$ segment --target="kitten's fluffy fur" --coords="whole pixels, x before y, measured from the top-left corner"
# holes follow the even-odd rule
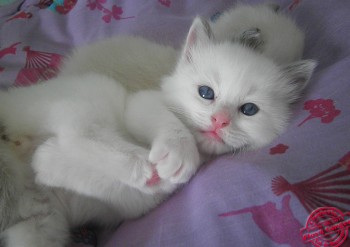
[[[90,220],[102,225],[119,222],[123,219],[137,217],[153,208],[180,184],[188,181],[198,168],[201,154],[215,155],[244,148],[257,148],[269,142],[284,130],[290,114],[290,105],[296,100],[307,83],[315,66],[314,61],[301,61],[281,68],[260,54],[238,44],[213,42],[210,25],[197,17],[190,30],[185,45],[173,74],[164,79],[161,91],[142,91],[129,96],[124,88],[114,80],[102,75],[94,74],[61,77],[27,88],[14,88],[0,94],[0,118],[10,137],[16,135],[23,136],[27,135],[44,140],[34,152],[32,163],[37,182],[53,188],[49,190],[50,209],[63,215],[62,220],[48,219],[34,214],[7,229],[2,235],[9,246],[19,246],[16,241],[31,243],[26,246],[56,246],[49,243],[51,235],[44,232],[36,242],[31,242],[34,235],[21,233],[36,231],[40,226],[55,227],[60,229]],[[240,111],[241,105],[252,102],[261,110],[254,116],[243,115]],[[215,98],[208,100],[201,97],[198,93],[199,86],[209,86],[215,91]],[[66,231],[58,231],[56,238],[62,240],[55,245],[61,247],[66,240]],[[213,129],[218,114],[225,117],[225,124]],[[161,178],[158,184],[154,185],[157,175]],[[66,189],[75,193],[64,192],[59,189]],[[38,222],[27,225],[27,220]],[[4,162],[5,166],[11,166],[11,162]]]
[[[211,23],[212,28],[215,38],[219,41],[231,40],[238,41],[242,38],[242,35],[245,31],[257,28],[259,31],[259,35],[260,47],[257,47],[263,54],[274,61],[278,64],[287,64],[297,60],[301,59],[304,45],[304,33],[298,28],[293,20],[287,16],[281,13],[275,5],[264,4],[258,5],[245,5],[241,4],[227,11],[222,14],[217,21]]]
[[[11,148],[11,147],[2,141],[0,141],[0,174],[1,184],[0,189],[1,193],[0,208],[0,214],[1,218],[0,227],[0,242],[4,241],[7,246],[48,246],[59,247],[63,245],[67,238],[69,233],[67,218],[62,215],[63,211],[59,201],[55,198],[49,189],[34,184],[32,170],[30,166],[21,160]]]
[[[44,140],[35,151],[31,162],[35,172],[37,182],[56,188],[64,188],[78,193],[69,193],[54,189],[48,192],[50,201],[32,199],[32,204],[17,203],[24,209],[30,211],[27,215],[8,222],[6,226],[11,226],[0,235],[8,247],[28,246],[32,247],[63,246],[67,241],[68,226],[75,226],[91,221],[102,226],[118,224],[122,219],[136,217],[141,215],[157,205],[178,183],[192,175],[199,163],[197,150],[193,138],[184,127],[184,138],[189,137],[189,144],[185,143],[192,153],[188,160],[188,170],[185,166],[172,183],[150,187],[145,184],[152,177],[153,169],[149,160],[149,151],[126,140],[123,120],[126,96],[125,90],[115,81],[104,76],[88,74],[83,76],[62,77],[26,88],[14,88],[1,94],[1,119],[10,138],[15,135],[24,136],[28,135]],[[32,197],[31,187],[24,179],[22,185],[17,188],[19,201],[23,196]],[[16,163],[23,168],[30,165],[9,160],[2,156],[2,169],[12,169]],[[175,173],[169,165],[167,171],[159,174],[165,179],[165,175],[170,177]],[[52,217],[52,212],[46,210],[52,210],[61,214],[62,221]],[[9,174],[10,178],[6,181],[19,181],[19,176]],[[10,205],[2,208],[4,214],[8,213]],[[34,177],[28,176],[29,184],[33,185]],[[43,208],[41,201],[44,201],[47,206]],[[52,232],[55,232],[55,239],[52,239]],[[195,149],[191,150],[191,140]],[[42,232],[42,227],[49,232]],[[154,146],[155,153],[158,149]]]
[[[95,72],[107,75],[119,81],[129,91],[138,91],[144,89],[159,89],[161,79],[165,74],[170,74],[176,64],[178,53],[174,48],[149,41],[140,37],[126,36],[119,36],[114,38],[109,39],[92,44],[85,47],[81,47],[74,51],[70,58],[66,61],[61,69],[61,74],[68,75],[77,75],[89,72]]]

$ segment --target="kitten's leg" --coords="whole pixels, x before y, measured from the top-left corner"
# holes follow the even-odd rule
[[[146,185],[147,181],[154,175],[154,169],[152,165],[148,160],[149,151],[143,148],[124,140],[115,133],[108,133],[101,130],[99,132],[99,140],[80,136],[60,138],[52,137],[38,147],[33,156],[33,167],[36,173],[36,178],[37,182],[50,186],[63,188],[90,196],[97,197],[105,201],[109,201],[113,195],[113,191],[117,190],[122,184],[127,185],[145,192],[152,192]]]
[[[0,234],[1,241],[4,243],[4,247],[18,247],[22,246],[29,247],[65,247],[69,240],[69,228],[67,223],[65,219],[62,215],[52,212],[51,214],[45,215],[39,215],[31,217],[16,224],[6,230]]]
[[[162,101],[161,97],[161,93],[153,91],[143,91],[129,97],[126,109],[126,125],[130,133],[141,142],[151,144],[151,151],[149,156],[149,160],[156,165],[157,170],[160,177],[174,184],[183,183],[187,182],[196,171],[200,163],[199,153],[193,136],[188,129],[173,113],[168,110]]]

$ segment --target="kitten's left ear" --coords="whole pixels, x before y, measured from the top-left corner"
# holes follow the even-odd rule
[[[294,62],[286,66],[282,69],[284,77],[286,77],[289,83],[288,86],[290,95],[289,96],[290,103],[295,103],[300,97],[302,93],[302,92],[307,85],[317,64],[318,63],[314,60],[299,60],[301,61]]]
[[[192,61],[191,53],[193,48],[199,45],[205,45],[210,43],[213,38],[213,33],[209,24],[207,21],[199,17],[196,17],[193,22],[190,28],[189,32],[187,36],[186,41],[183,52],[183,56],[189,61]]]
[[[239,42],[245,46],[257,51],[262,50],[262,47],[264,43],[264,41],[263,41],[260,29],[256,28],[252,28],[243,32],[239,37]]]

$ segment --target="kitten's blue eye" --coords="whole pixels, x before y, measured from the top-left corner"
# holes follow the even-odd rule
[[[259,110],[259,108],[253,103],[247,103],[243,105],[242,105],[240,109],[243,114],[247,116],[252,116],[256,114]]]
[[[213,89],[207,86],[201,86],[198,88],[198,92],[201,97],[208,100],[213,100],[215,95]]]

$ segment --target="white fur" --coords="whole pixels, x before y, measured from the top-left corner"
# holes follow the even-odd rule
[[[117,224],[123,219],[138,217],[153,208],[180,184],[188,181],[199,165],[199,156],[194,138],[184,125],[170,112],[163,106],[158,107],[155,118],[150,118],[152,111],[147,115],[147,111],[133,110],[133,100],[145,106],[151,98],[151,105],[163,103],[151,97],[136,97],[129,100],[130,104],[129,111],[134,111],[142,117],[142,124],[149,129],[153,127],[153,123],[159,121],[159,131],[148,132],[148,145],[152,144],[151,153],[143,147],[134,143],[125,129],[124,114],[127,95],[123,87],[110,78],[96,74],[87,74],[82,76],[64,76],[26,88],[12,88],[0,94],[0,117],[8,136],[30,136],[41,141],[33,155],[32,164],[37,182],[55,188],[64,188],[79,194],[63,193],[53,190],[54,203],[50,203],[68,222],[72,226],[91,220],[100,225]],[[48,222],[46,227],[50,228],[52,224],[60,224],[50,213],[50,218],[31,217],[29,213],[30,220],[21,221],[4,232],[3,236],[8,246],[20,246],[25,242],[30,246],[49,246],[46,239],[36,238],[36,225],[41,225],[43,220]],[[148,187],[147,182],[153,175],[154,166],[159,167],[158,172],[162,181],[157,185]],[[24,209],[34,209],[42,206],[20,203]],[[30,235],[22,235],[26,228],[31,228]],[[57,243],[59,247],[67,238],[62,234],[62,242]],[[30,195],[30,191],[23,189],[24,196]],[[98,199],[100,202],[88,199],[84,196]],[[46,215],[45,211],[39,209],[40,213]],[[41,237],[52,238],[48,234]]]
[[[49,209],[63,216],[62,227],[66,224],[72,226],[92,220],[101,225],[118,223],[123,219],[138,217],[153,208],[175,189],[178,184],[185,183],[196,171],[200,163],[200,158],[197,148],[204,155],[215,155],[246,148],[256,148],[266,144],[283,131],[287,123],[290,112],[290,107],[307,83],[315,64],[311,61],[304,61],[281,68],[265,57],[243,46],[229,42],[217,44],[212,38],[209,25],[197,17],[191,28],[174,73],[164,79],[161,91],[141,91],[130,96],[119,82],[102,75],[96,74],[65,76],[26,88],[12,88],[0,94],[0,121],[5,125],[8,136],[30,136],[41,141],[33,155],[32,164],[37,182],[53,188],[47,196],[51,201]],[[47,228],[56,221],[54,215],[49,214],[50,218],[29,217],[29,221],[22,221],[5,231],[5,239],[9,246],[17,246],[25,242],[30,243],[34,239],[30,246],[48,246],[45,237],[50,238],[50,234],[35,238],[36,233],[25,236],[24,232],[36,231],[37,220],[47,222]],[[218,141],[204,135],[200,132],[211,126],[210,119],[214,113],[223,109],[230,114],[230,124],[218,132],[222,140]],[[260,107],[259,113],[251,117],[243,116],[239,111],[240,105],[251,101]],[[205,100],[198,95],[198,88],[201,84],[214,88],[216,98],[211,101]],[[161,180],[158,185],[151,186],[146,183],[154,174],[156,169]],[[63,230],[62,242],[58,242],[57,247],[67,239]]]
[[[243,4],[238,4],[237,6],[223,13],[215,22],[211,23],[212,29],[216,40],[223,42],[229,40],[235,41],[239,40],[239,36],[245,31],[254,28],[260,29],[263,42],[261,52],[266,56],[274,61],[278,64],[287,64],[297,60],[301,59],[304,45],[304,34],[296,25],[292,19],[286,15],[278,11],[276,11],[268,4],[249,5]]]
[[[66,61],[61,69],[61,74],[69,74],[67,75],[82,74],[88,72],[95,72],[109,76],[120,82],[128,91],[138,91],[144,89],[159,89],[161,78],[165,75],[171,73],[175,66],[177,59],[177,51],[170,46],[161,45],[139,37],[133,36],[119,36],[102,41],[83,47],[77,48]]]
[[[7,198],[2,192],[0,210],[1,220],[0,237],[1,241],[6,243],[6,246],[12,247],[25,246],[48,246],[61,247],[67,242],[68,236],[68,232],[67,219],[61,215],[60,204],[53,202],[54,198],[48,190],[34,184],[32,170],[29,165],[21,161],[12,150],[10,147],[1,141],[0,144],[0,163],[1,191],[10,193]],[[56,208],[51,206],[56,204]]]
[[[168,107],[175,112],[189,127],[197,140],[201,152],[220,154],[230,151],[257,148],[267,144],[282,132],[287,125],[290,114],[290,105],[299,97],[302,90],[306,85],[316,64],[312,61],[303,61],[294,63],[285,67],[278,66],[263,55],[258,54],[250,49],[229,42],[215,43],[207,25],[204,29],[197,18],[191,29],[181,58],[174,73],[170,76],[164,79],[162,87]],[[218,142],[204,136],[200,131],[210,129],[211,124],[211,117],[216,113],[224,110],[228,112],[231,119],[231,124],[220,131],[222,142]],[[239,109],[245,103],[255,103],[260,109],[259,113],[249,117],[242,114]],[[203,85],[209,86],[214,90],[216,97],[212,101],[201,98],[198,93],[198,88]],[[191,41],[191,33],[195,34],[196,42]]]

